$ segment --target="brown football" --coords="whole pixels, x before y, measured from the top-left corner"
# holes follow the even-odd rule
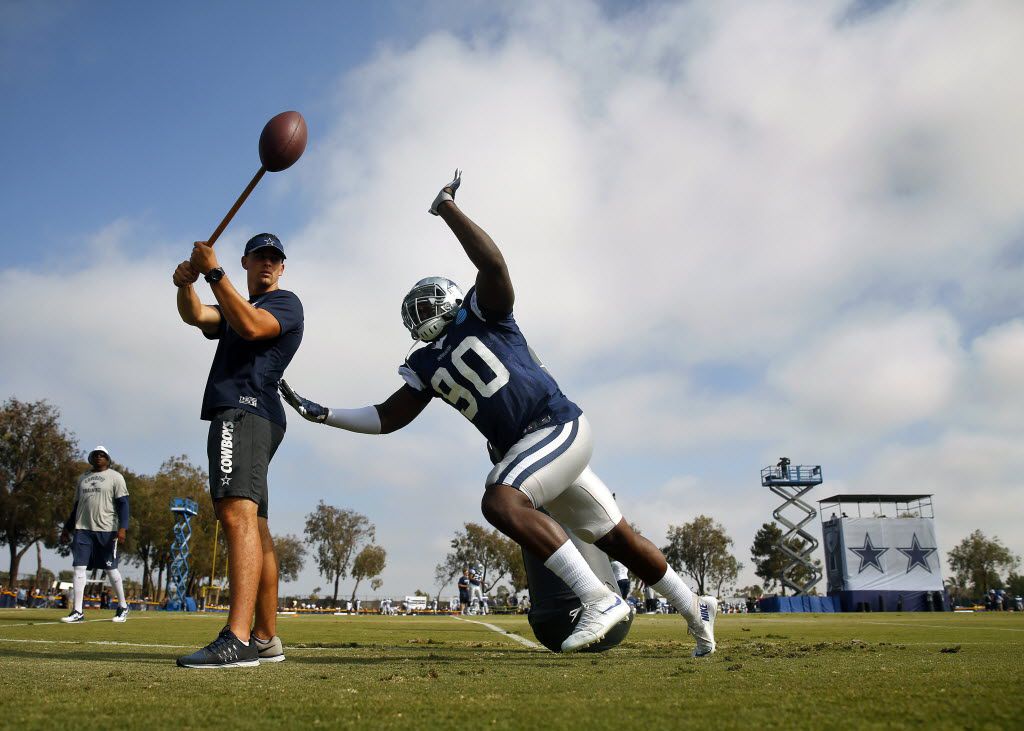
[[[294,164],[303,153],[307,142],[307,126],[303,117],[298,111],[286,111],[276,115],[267,122],[261,134],[259,144],[259,154],[262,165],[267,171],[274,172],[283,170]]]

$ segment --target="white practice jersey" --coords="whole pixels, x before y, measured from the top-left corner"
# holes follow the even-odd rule
[[[75,529],[105,532],[118,531],[118,518],[114,500],[128,495],[125,479],[118,471],[109,468],[100,472],[87,472],[80,477],[76,492],[78,506],[75,518]]]

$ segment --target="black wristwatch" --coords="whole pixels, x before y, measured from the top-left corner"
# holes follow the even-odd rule
[[[218,267],[212,269],[204,275],[204,279],[209,283],[213,284],[219,281],[224,277],[225,273],[223,268]]]

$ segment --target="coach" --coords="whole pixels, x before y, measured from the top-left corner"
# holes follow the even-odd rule
[[[74,503],[61,535],[61,543],[72,541],[74,601],[73,610],[60,621],[70,624],[84,622],[84,594],[87,570],[103,569],[118,598],[118,608],[112,621],[122,623],[126,621],[129,610],[125,599],[123,580],[118,568],[118,545],[125,543],[129,517],[129,495],[123,475],[110,467],[109,451],[104,446],[98,446],[89,453],[87,458],[91,469],[79,478]]]
[[[201,330],[207,338],[219,340],[203,398],[201,418],[211,422],[207,446],[211,497],[225,533],[229,554],[230,608],[227,625],[213,642],[193,654],[177,659],[180,667],[240,667],[284,659],[283,645],[276,635],[278,568],[268,524],[268,467],[286,431],[285,415],[277,391],[277,383],[300,345],[303,332],[303,310],[298,296],[278,287],[285,268],[285,250],[278,237],[264,232],[247,241],[241,263],[247,278],[248,300],[240,295],[219,265],[213,248],[204,242],[196,242],[190,259],[179,264],[172,277],[177,290],[177,309],[183,321]],[[192,286],[202,274],[218,303],[204,306]]]

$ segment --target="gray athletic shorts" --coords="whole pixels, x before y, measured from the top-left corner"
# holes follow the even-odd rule
[[[217,412],[211,422],[207,447],[211,496],[214,501],[227,497],[243,497],[258,503],[257,516],[268,518],[268,472],[270,462],[283,439],[285,431],[282,427],[262,417],[238,408],[226,408]]]

